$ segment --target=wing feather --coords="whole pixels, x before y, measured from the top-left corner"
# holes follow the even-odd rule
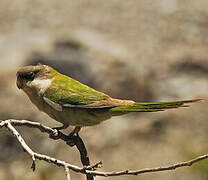
[[[58,111],[62,111],[63,108],[111,108],[116,106],[114,105],[106,104],[103,100],[109,99],[111,98],[107,95],[103,93],[89,87],[67,76],[63,75],[60,74],[59,76],[54,79],[51,85],[45,92],[43,98],[44,101],[54,109]]]

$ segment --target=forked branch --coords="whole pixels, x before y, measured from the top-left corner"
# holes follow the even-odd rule
[[[79,167],[58,159],[45,155],[34,152],[26,143],[22,137],[14,127],[15,126],[24,126],[32,128],[36,128],[40,130],[42,132],[44,132],[50,135],[54,135],[57,134],[57,131],[53,129],[43,125],[37,122],[33,122],[25,120],[15,120],[11,119],[9,120],[5,120],[0,122],[0,128],[5,127],[15,136],[23,148],[31,157],[33,161],[33,166],[32,164],[33,171],[35,168],[35,160],[42,160],[46,162],[56,164],[54,165],[60,166],[64,168],[67,174],[67,178],[70,179],[69,172],[70,170],[79,173],[92,176],[101,176],[105,177],[112,176],[133,175],[137,175],[147,173],[166,171],[170,170],[174,170],[178,168],[190,166],[205,159],[208,159],[208,154],[203,155],[195,158],[191,160],[177,163],[169,166],[158,167],[152,168],[148,168],[137,170],[131,171],[133,170],[126,170],[114,172],[105,172],[97,171],[101,164],[101,162],[98,163],[92,166],[84,167]],[[63,140],[66,142],[66,138],[64,134],[60,133],[57,138]]]

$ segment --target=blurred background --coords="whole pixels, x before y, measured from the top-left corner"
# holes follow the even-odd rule
[[[60,1],[54,0],[15,0],[10,1],[0,0],[0,7],[0,120],[11,118],[38,121],[52,127],[59,125],[45,114],[41,113],[31,103],[24,93],[18,90],[15,83],[15,75],[18,68],[25,65],[41,63],[49,65],[74,78],[116,98],[132,99],[138,101],[159,101],[201,98],[208,98],[208,0],[133,0],[129,1],[109,0],[105,1],[89,0],[64,0]],[[208,139],[207,103],[197,103],[189,108],[182,108],[172,111],[153,113],[135,113],[119,117],[115,117],[97,126],[84,128],[81,133],[88,149],[91,162],[95,163],[101,160],[104,166],[101,170],[109,171],[113,170],[136,169],[166,165],[190,159],[208,152],[207,137]],[[5,129],[0,129],[0,180],[45,180],[66,179],[63,169],[50,164],[38,161],[36,171],[32,172],[30,168],[32,162],[29,156],[25,153],[12,135]],[[76,165],[81,166],[78,153],[75,148],[70,148],[62,142],[49,139],[47,135],[39,132],[40,131],[23,127],[18,129],[28,144],[34,151],[61,159]],[[112,177],[107,179],[122,180],[126,179],[155,180],[163,179],[194,180],[208,180],[208,161],[205,160],[192,167],[179,169],[175,171],[141,175],[137,177]],[[84,180],[85,176],[72,173],[72,180]],[[100,180],[105,179],[101,177],[95,177]]]

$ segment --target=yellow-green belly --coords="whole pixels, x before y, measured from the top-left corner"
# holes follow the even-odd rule
[[[90,126],[98,124],[103,121],[108,119],[112,116],[110,112],[107,111],[109,110],[101,110],[95,109],[97,110],[89,109],[71,108],[66,108],[61,112],[55,111],[53,110],[52,114],[52,118],[64,124],[66,124],[74,126]]]

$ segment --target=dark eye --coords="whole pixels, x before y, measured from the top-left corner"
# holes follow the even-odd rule
[[[35,77],[35,73],[33,72],[27,72],[29,73],[25,73],[23,76],[23,78],[29,81],[32,81]]]

